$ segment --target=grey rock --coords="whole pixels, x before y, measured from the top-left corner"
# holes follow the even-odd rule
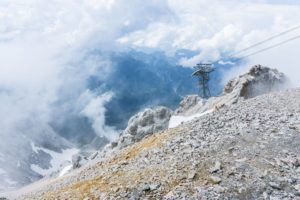
[[[87,163],[88,161],[88,159],[84,156],[79,154],[75,154],[77,155],[72,156],[72,163],[73,169],[76,169],[81,167]]]
[[[122,132],[119,139],[118,140],[118,146],[119,148],[123,148],[141,140],[145,137],[152,134],[157,132],[162,131],[168,128],[170,118],[172,114],[172,111],[168,108],[160,106],[159,107],[149,108],[146,109],[130,118],[127,128]]]
[[[300,184],[298,184],[294,186],[294,189],[298,191],[296,192],[300,192]]]
[[[152,184],[151,183],[150,188],[151,191],[156,190],[160,187],[160,184]]]
[[[287,79],[285,75],[277,70],[266,67],[259,65],[255,65],[250,69],[248,73],[245,74],[233,79],[228,82],[224,89],[224,94],[232,93],[236,93],[240,97],[242,97],[246,99],[250,98],[276,90],[284,88],[287,81]]]
[[[180,115],[180,114],[188,112],[188,110],[199,104],[199,103],[203,105],[205,102],[206,101],[197,95],[191,95],[184,97],[184,99],[180,102],[179,107],[180,108],[177,108],[174,112],[175,115]]]
[[[219,184],[222,180],[220,177],[216,176],[210,176],[210,179],[213,184]]]
[[[213,167],[208,171],[211,173],[215,173],[221,170],[221,162],[217,161],[216,160],[214,167]]]
[[[142,191],[150,191],[151,189],[150,185],[147,184],[142,187]]]
[[[99,152],[98,151],[94,152],[94,153],[90,155],[89,160],[93,160],[94,159],[98,156]]]
[[[283,187],[279,186],[281,185],[275,182],[269,182],[269,185],[273,188],[279,190],[283,189],[281,188]]]
[[[192,180],[196,177],[197,173],[195,171],[191,171],[188,175],[188,177],[187,178],[191,180]]]

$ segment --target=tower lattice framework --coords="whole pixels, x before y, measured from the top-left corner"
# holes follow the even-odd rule
[[[199,96],[206,99],[210,97],[211,97],[211,95],[209,87],[210,73],[214,71],[214,69],[212,66],[212,64],[205,64],[199,63],[201,64],[196,64],[198,65],[194,67],[195,71],[193,72],[192,76],[196,76],[198,78],[199,84]]]

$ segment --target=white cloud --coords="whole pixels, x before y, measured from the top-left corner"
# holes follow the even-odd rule
[[[93,128],[100,137],[105,137],[112,141],[113,140],[117,139],[118,134],[116,130],[112,127],[107,126],[105,123],[105,114],[106,110],[104,106],[105,106],[106,103],[110,101],[113,96],[113,94],[109,92],[110,93],[105,93],[99,96],[93,95],[90,91],[86,91],[85,93],[81,95],[80,99],[82,100],[80,101],[88,101],[88,102],[84,107],[80,113],[82,115],[86,117],[91,121],[92,125]]]
[[[1,57],[0,74],[0,88],[8,92],[2,94],[0,110],[8,110],[0,119],[11,119],[11,124],[6,120],[1,120],[0,126],[8,126],[7,132],[13,131],[13,126],[22,118],[30,117],[29,113],[36,112],[38,117],[43,117],[42,121],[46,124],[51,116],[50,104],[64,95],[71,95],[75,99],[85,92],[85,82],[88,76],[100,70],[103,77],[109,70],[109,61],[99,56],[91,56],[87,53],[95,48],[104,51],[111,51],[118,48],[114,41],[125,33],[142,28],[153,21],[167,17],[169,14],[166,2],[156,0],[145,2],[134,0],[129,3],[124,0],[111,0],[107,1],[83,0],[76,1],[70,0],[51,0],[47,1],[27,0],[1,0],[0,5],[0,53]],[[64,88],[65,94],[57,92]]]
[[[191,1],[173,0],[169,0],[169,5],[175,16],[173,20],[151,23],[146,29],[126,34],[118,40],[125,44],[139,48],[156,48],[172,54],[175,51],[182,48],[199,51],[199,54],[191,58],[183,58],[180,63],[187,66],[192,66],[200,61],[204,62],[216,60],[224,55],[227,55],[251,45],[290,28],[298,24],[300,16],[300,1],[258,1],[244,1],[230,0],[226,1],[214,0],[197,0]],[[259,56],[252,57],[249,64],[258,63],[280,68],[290,76],[294,81],[297,81],[291,71],[295,71],[299,72],[294,59],[290,59],[290,53],[295,52],[295,48],[299,47],[298,43],[294,42],[294,48],[290,47],[280,47],[281,51],[280,55],[274,53],[274,51],[269,51]],[[290,61],[289,67],[281,67],[278,65],[284,65]],[[300,34],[300,30],[296,30],[294,34]],[[266,60],[273,60],[271,62]]]
[[[109,102],[113,96],[113,93],[109,92],[100,95],[96,95],[91,92],[92,91],[87,90],[82,94],[80,95],[77,107],[82,111],[80,111],[80,115],[87,117],[91,123],[93,128],[97,134],[101,137],[105,137],[110,140],[114,140],[118,137],[118,132],[112,127],[106,125],[105,122],[105,114],[106,110],[104,106],[105,106],[105,104]]]

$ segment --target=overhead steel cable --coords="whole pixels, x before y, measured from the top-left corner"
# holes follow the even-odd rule
[[[300,25],[298,25],[294,27],[282,32],[275,35],[252,45],[246,48],[240,50],[234,53],[227,56],[226,57],[230,58],[238,55],[250,49],[263,44],[274,39],[278,37],[286,34],[295,30],[300,29]],[[217,60],[212,63],[216,63],[225,59],[225,57],[222,58]],[[289,39],[287,41],[294,40],[293,38]],[[265,51],[264,49],[269,49],[269,47],[262,49],[264,51]],[[282,44],[277,44],[275,45],[271,45],[274,46],[280,45]],[[250,54],[245,57],[247,57],[251,56]],[[284,44],[285,42],[285,41],[283,42]],[[261,49],[260,51],[258,52],[261,52]],[[297,39],[296,37],[295,39]]]
[[[230,55],[231,57],[239,54],[252,48],[260,45],[274,39],[278,37],[286,34],[295,30],[300,29],[300,25],[299,25],[297,26],[296,26],[292,28],[278,34],[274,35],[273,36],[261,41],[250,46]]]
[[[239,59],[243,59],[257,54],[268,50],[282,45],[291,41],[298,39],[300,39],[300,35],[293,37],[288,39],[276,44],[270,46],[262,49],[258,51],[254,52],[239,58]]]

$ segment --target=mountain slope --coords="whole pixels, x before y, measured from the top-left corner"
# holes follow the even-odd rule
[[[171,108],[175,108],[183,96],[197,92],[197,80],[191,77],[192,69],[178,66],[175,61],[161,53],[155,53],[149,54],[133,51],[132,52],[114,53],[105,54],[100,52],[92,52],[86,57],[93,57],[71,63],[72,66],[64,71],[66,77],[55,93],[55,98],[50,100],[46,97],[47,101],[39,107],[34,105],[29,110],[23,111],[23,98],[18,97],[12,102],[11,95],[14,91],[3,89],[0,85],[0,93],[3,100],[9,102],[10,107],[1,106],[3,116],[0,146],[0,191],[5,191],[17,188],[42,178],[44,173],[40,174],[36,170],[32,170],[31,166],[39,166],[40,169],[45,170],[52,168],[51,162],[55,161],[47,151],[57,155],[68,149],[76,148],[88,152],[101,149],[109,142],[109,136],[118,134],[119,130],[125,128],[130,117],[145,108],[157,105],[165,105]],[[31,144],[46,151],[34,151]],[[106,97],[105,93],[112,94],[111,99]],[[100,60],[93,58],[101,56]],[[90,64],[88,60],[94,60]],[[20,107],[14,105],[20,103]],[[107,131],[106,127],[113,131]],[[76,77],[83,72],[82,76]],[[93,125],[97,121],[97,126]],[[71,160],[70,156],[66,159]]]
[[[34,135],[34,130],[25,136],[23,136],[21,140],[16,138],[20,137],[20,132],[13,133],[10,137],[3,137],[1,142],[0,149],[0,192],[3,191],[15,189],[38,180],[47,174],[49,174],[59,169],[59,165],[63,162],[71,158],[78,150],[71,144],[63,138],[58,136],[48,127],[43,127],[42,134],[38,134]],[[9,143],[9,152],[6,148]]]
[[[196,119],[189,123],[153,135],[131,146],[95,162],[79,171],[60,179],[52,180],[51,184],[38,188],[27,188],[27,192],[33,189],[32,193],[28,193],[18,199],[71,199],[95,198],[108,199],[194,199],[261,199],[265,198],[294,199],[300,195],[300,106],[300,88],[287,91],[258,96],[220,109]]]

